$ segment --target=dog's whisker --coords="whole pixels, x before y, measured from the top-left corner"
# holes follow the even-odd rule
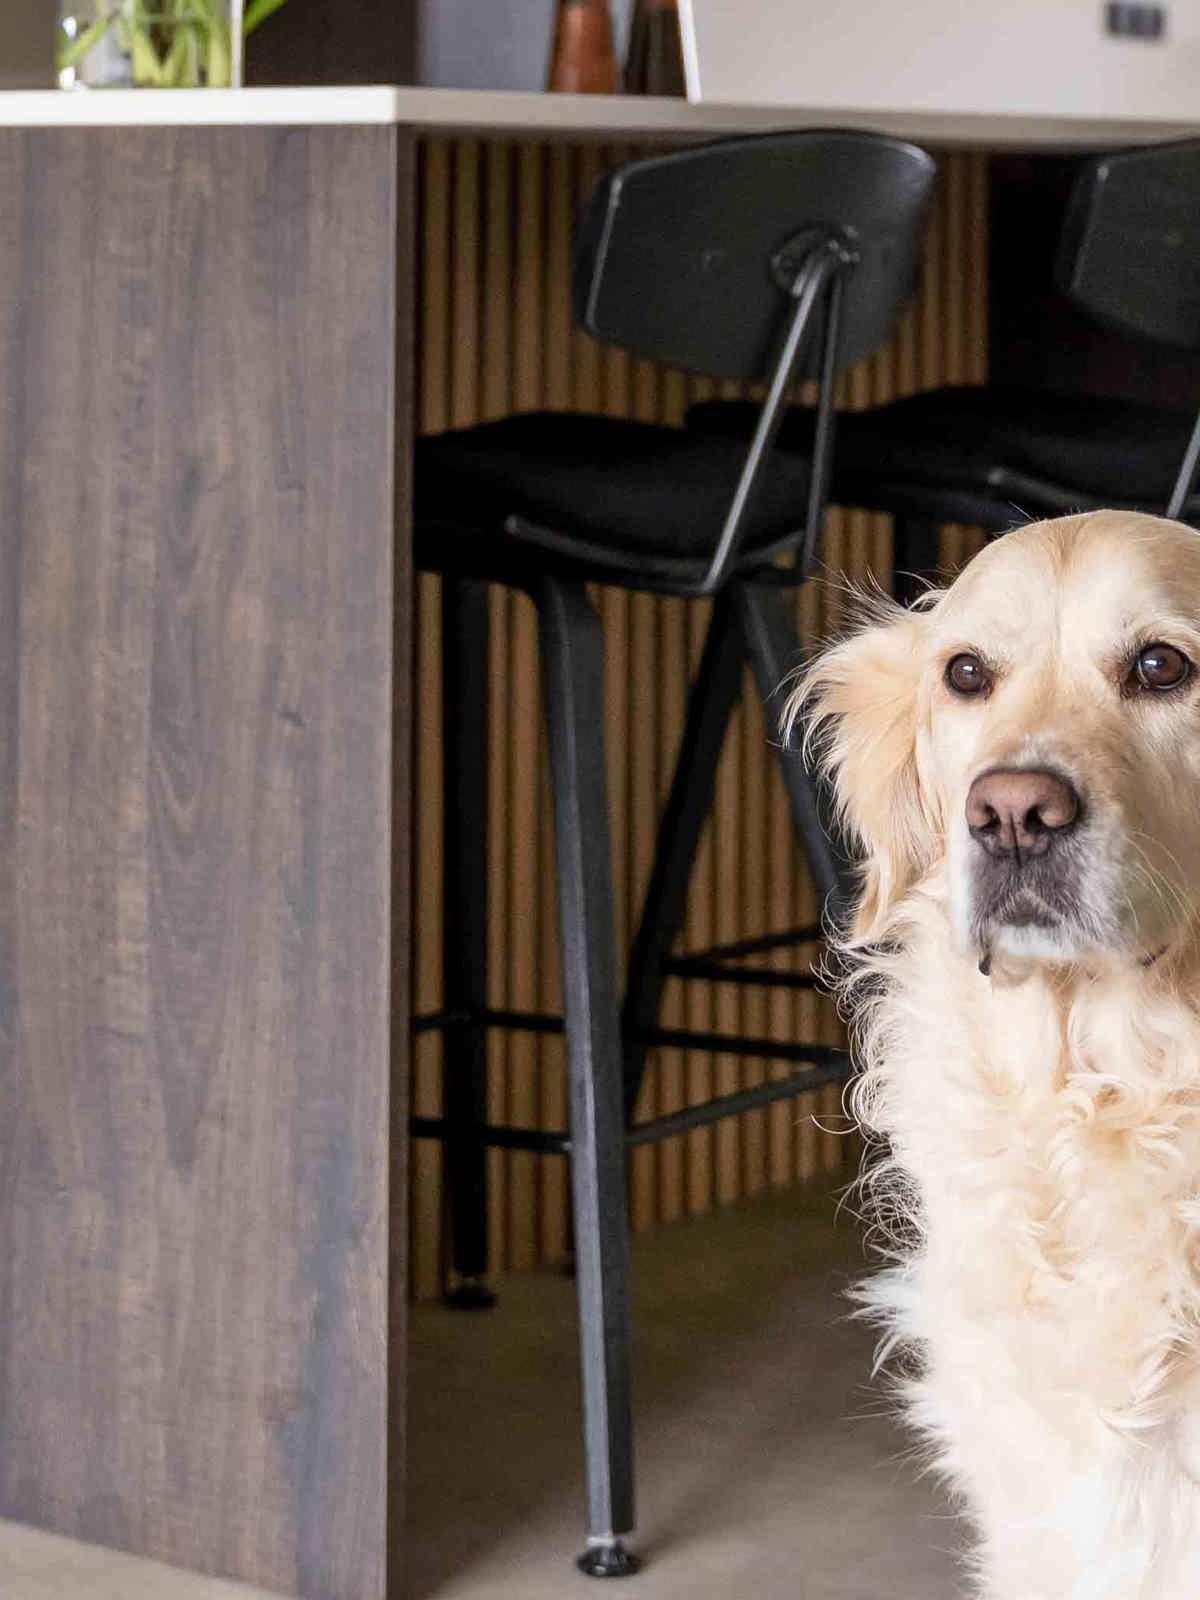
[[[1187,917],[1188,907],[1182,889],[1160,869],[1154,866],[1140,840],[1145,840],[1161,850],[1175,870],[1181,883],[1186,881],[1187,876],[1179,859],[1164,841],[1153,840],[1142,831],[1130,826],[1128,833],[1130,842],[1137,853],[1139,861],[1151,875],[1155,886],[1164,890],[1171,896],[1172,907],[1180,917]]]

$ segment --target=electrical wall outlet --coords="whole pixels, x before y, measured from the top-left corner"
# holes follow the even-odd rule
[[[1137,0],[1110,0],[1105,9],[1105,32],[1112,37],[1150,41],[1158,41],[1166,36],[1166,7],[1155,4],[1137,3]]]

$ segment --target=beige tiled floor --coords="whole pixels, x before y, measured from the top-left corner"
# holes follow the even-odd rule
[[[659,1230],[638,1241],[635,1254],[639,1527],[635,1545],[647,1562],[640,1578],[616,1587],[625,1600],[949,1600],[959,1594],[953,1555],[959,1531],[934,1489],[900,1459],[906,1448],[868,1384],[872,1336],[846,1320],[841,1292],[861,1263],[850,1225],[836,1226],[828,1198],[791,1192],[712,1217]],[[417,1317],[413,1373],[412,1600],[597,1600],[597,1584],[572,1572],[582,1517],[571,1283],[547,1274],[508,1285],[496,1311],[474,1316],[429,1309]]]
[[[867,1383],[871,1337],[843,1320],[839,1292],[859,1264],[849,1226],[835,1228],[827,1199],[792,1193],[749,1204],[721,1216],[663,1229],[637,1242],[635,1263],[640,1527],[635,1544],[647,1563],[640,1578],[615,1587],[625,1600],[953,1600],[959,1593],[952,1554],[959,1532],[937,1493],[902,1460],[904,1446]],[[497,1310],[476,1316],[422,1308],[413,1319],[409,1600],[595,1600],[606,1591],[575,1573],[570,1562],[580,1543],[581,1496],[572,1284],[559,1274],[545,1274],[508,1282]],[[259,1592],[203,1579],[0,1524],[1,1600],[254,1600]]]
[[[5,1600],[277,1600],[261,1590],[187,1573],[156,1563],[56,1537],[31,1528],[0,1522],[0,1595]]]

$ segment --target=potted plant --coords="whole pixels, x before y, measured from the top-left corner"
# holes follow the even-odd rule
[[[240,0],[109,0],[64,0],[59,23],[56,63],[59,87],[228,87],[240,80],[240,51],[233,48],[239,22],[243,41],[285,0],[249,0],[244,9]]]

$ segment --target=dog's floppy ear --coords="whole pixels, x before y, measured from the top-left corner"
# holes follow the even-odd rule
[[[918,771],[918,728],[922,633],[927,624],[924,608],[911,612],[881,597],[871,597],[868,620],[849,636],[825,650],[806,671],[788,706],[788,722],[804,724],[806,748],[816,752],[834,784],[840,819],[862,855],[862,891],[848,935],[850,944],[871,943],[885,935],[892,910],[934,860],[938,829]]]

